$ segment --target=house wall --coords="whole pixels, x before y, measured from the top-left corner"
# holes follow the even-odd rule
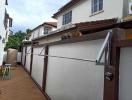
[[[6,30],[5,32],[4,23],[5,9],[5,0],[0,0],[0,34],[2,38],[0,41],[0,52],[1,50],[0,55],[0,65],[2,65],[3,60],[4,48],[5,44],[3,42],[2,44],[2,39],[5,38]]]
[[[41,55],[44,55],[45,50],[44,48],[43,52],[42,49],[45,47],[37,47],[39,48],[34,48],[33,57],[32,70],[32,74],[31,75],[36,82],[38,83],[41,88],[42,88],[43,76],[44,62],[44,56],[39,56],[39,55],[41,52],[42,51],[42,53]]]
[[[49,57],[48,60],[48,64],[46,89],[46,93],[54,100],[103,100],[103,96],[104,80],[104,66],[98,66],[94,63],[96,62],[92,62],[77,60],[63,58],[53,57]],[[66,44],[50,46],[49,49],[49,55],[52,56],[66,57],[82,59],[88,59],[94,61],[95,61],[98,53],[104,40],[102,39],[100,40],[89,41],[74,43]]]
[[[63,14],[64,14],[69,11],[72,10],[72,24],[81,22],[92,21],[107,19],[116,18],[122,18],[123,16],[123,12],[125,16],[126,12],[125,14],[127,8],[126,3],[124,9],[126,10],[123,10],[123,1],[126,2],[126,0],[104,0],[103,11],[101,13],[94,15],[91,14],[91,0],[83,0],[78,4],[76,5],[71,8],[70,8],[66,11],[58,16],[57,20],[58,18],[58,21],[57,28],[61,28],[62,26],[62,18]]]
[[[48,25],[43,25],[45,26],[42,26],[38,28],[32,32],[30,37],[29,38],[30,41],[35,38],[37,38],[41,36],[44,36],[44,27],[51,27],[51,31],[55,31],[57,29],[53,27]]]

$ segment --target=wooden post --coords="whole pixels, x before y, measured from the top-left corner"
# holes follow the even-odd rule
[[[117,33],[118,35],[118,31],[119,30],[115,29],[113,31],[111,50],[111,62],[110,60],[111,66],[105,66],[105,73],[109,72],[113,74],[113,78],[112,80],[108,80],[104,74],[105,78],[104,79],[104,99],[102,100],[118,100],[118,90],[119,84],[118,86],[119,82],[119,64],[120,52],[120,48],[116,47],[116,40],[120,38],[118,37]]]
[[[21,64],[22,66],[22,62],[23,54],[23,46],[22,44],[21,51]]]
[[[31,55],[30,59],[31,57],[30,62],[30,77],[32,73],[32,69],[33,57],[33,48],[34,50],[33,45],[32,43],[31,48]]]
[[[43,76],[43,80],[42,89],[45,93],[46,86],[47,74],[48,61],[48,56],[44,56],[44,65]],[[48,55],[49,47],[50,46],[46,46],[45,49],[45,55]]]
[[[24,61],[24,65],[23,65],[25,69],[26,59],[26,58],[27,46],[25,46],[25,53],[24,57],[25,57]]]

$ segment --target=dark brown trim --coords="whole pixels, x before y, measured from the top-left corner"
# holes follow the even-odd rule
[[[132,46],[132,39],[128,40],[124,40],[116,41],[116,44],[114,44],[118,47],[127,47]]]
[[[32,45],[31,47],[31,51],[30,64],[30,76],[32,74],[32,70],[33,58],[33,51],[34,49]]]
[[[44,59],[44,65],[43,76],[43,80],[42,89],[45,93],[46,86],[47,74],[48,61],[48,56],[45,56]],[[49,49],[49,47],[47,45],[45,48],[45,55],[48,55]]]
[[[51,99],[47,94],[47,93],[42,90],[40,86],[35,80],[32,76],[31,77],[27,70],[25,69],[27,68],[22,67],[25,71],[26,73],[27,71],[27,73],[32,80],[41,92],[46,98],[47,100],[51,100]]]
[[[111,81],[105,78],[107,77],[104,77],[104,100],[118,100],[118,89],[119,85],[118,87],[119,81],[119,66],[120,52],[120,48],[116,46],[116,40],[118,40],[118,35],[119,31],[118,29],[114,29],[113,32],[112,40],[111,49],[111,54],[110,52],[111,56],[111,62],[110,60],[111,66],[105,66],[105,73],[109,72],[113,74],[113,79]]]
[[[25,56],[24,63],[24,68],[26,63],[26,58],[27,46],[25,48],[25,53],[24,58]]]
[[[113,74],[113,79],[114,80],[110,81],[105,78],[104,83],[104,100],[118,100],[118,95],[119,81],[119,67],[120,53],[120,49],[121,48],[114,46],[112,50],[112,55],[113,65],[111,66],[105,66],[105,73],[108,72],[109,72]]]
[[[106,30],[104,31],[98,32],[86,35],[84,35],[80,37],[73,38],[64,40],[57,41],[55,42],[47,43],[39,45],[35,45],[32,47],[40,47],[48,45],[50,46],[55,45],[64,44],[69,43],[73,43],[85,41],[95,40],[100,39],[104,39],[106,36],[108,32],[108,30]]]
[[[21,48],[21,64],[22,64],[23,52],[23,45]]]

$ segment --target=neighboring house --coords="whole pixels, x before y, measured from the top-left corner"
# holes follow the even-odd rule
[[[83,22],[93,21],[100,20],[115,18],[119,18],[120,19],[128,15],[129,7],[128,8],[129,3],[128,0],[71,0],[70,2],[65,5],[61,8],[60,8],[58,12],[53,15],[53,19],[54,18],[58,20],[57,27],[57,29],[63,28],[65,26],[72,24]]]
[[[28,32],[29,38],[30,42],[31,40],[39,37],[48,35],[51,31],[55,31],[57,27],[57,23],[55,22],[46,22],[42,24],[33,29],[29,34]]]
[[[0,0],[0,65],[2,65],[3,59],[3,55],[4,49],[6,42],[7,40],[8,42],[8,36],[10,33],[10,29],[9,29],[12,25],[12,18],[10,18],[10,17],[6,10],[6,5],[8,5],[8,1],[6,0]]]

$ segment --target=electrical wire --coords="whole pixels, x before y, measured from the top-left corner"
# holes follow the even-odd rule
[[[96,60],[84,59],[71,57],[58,56],[47,55],[43,55],[30,53],[31,54],[39,56],[49,57],[58,58],[68,59],[81,61],[90,62],[96,62]]]

